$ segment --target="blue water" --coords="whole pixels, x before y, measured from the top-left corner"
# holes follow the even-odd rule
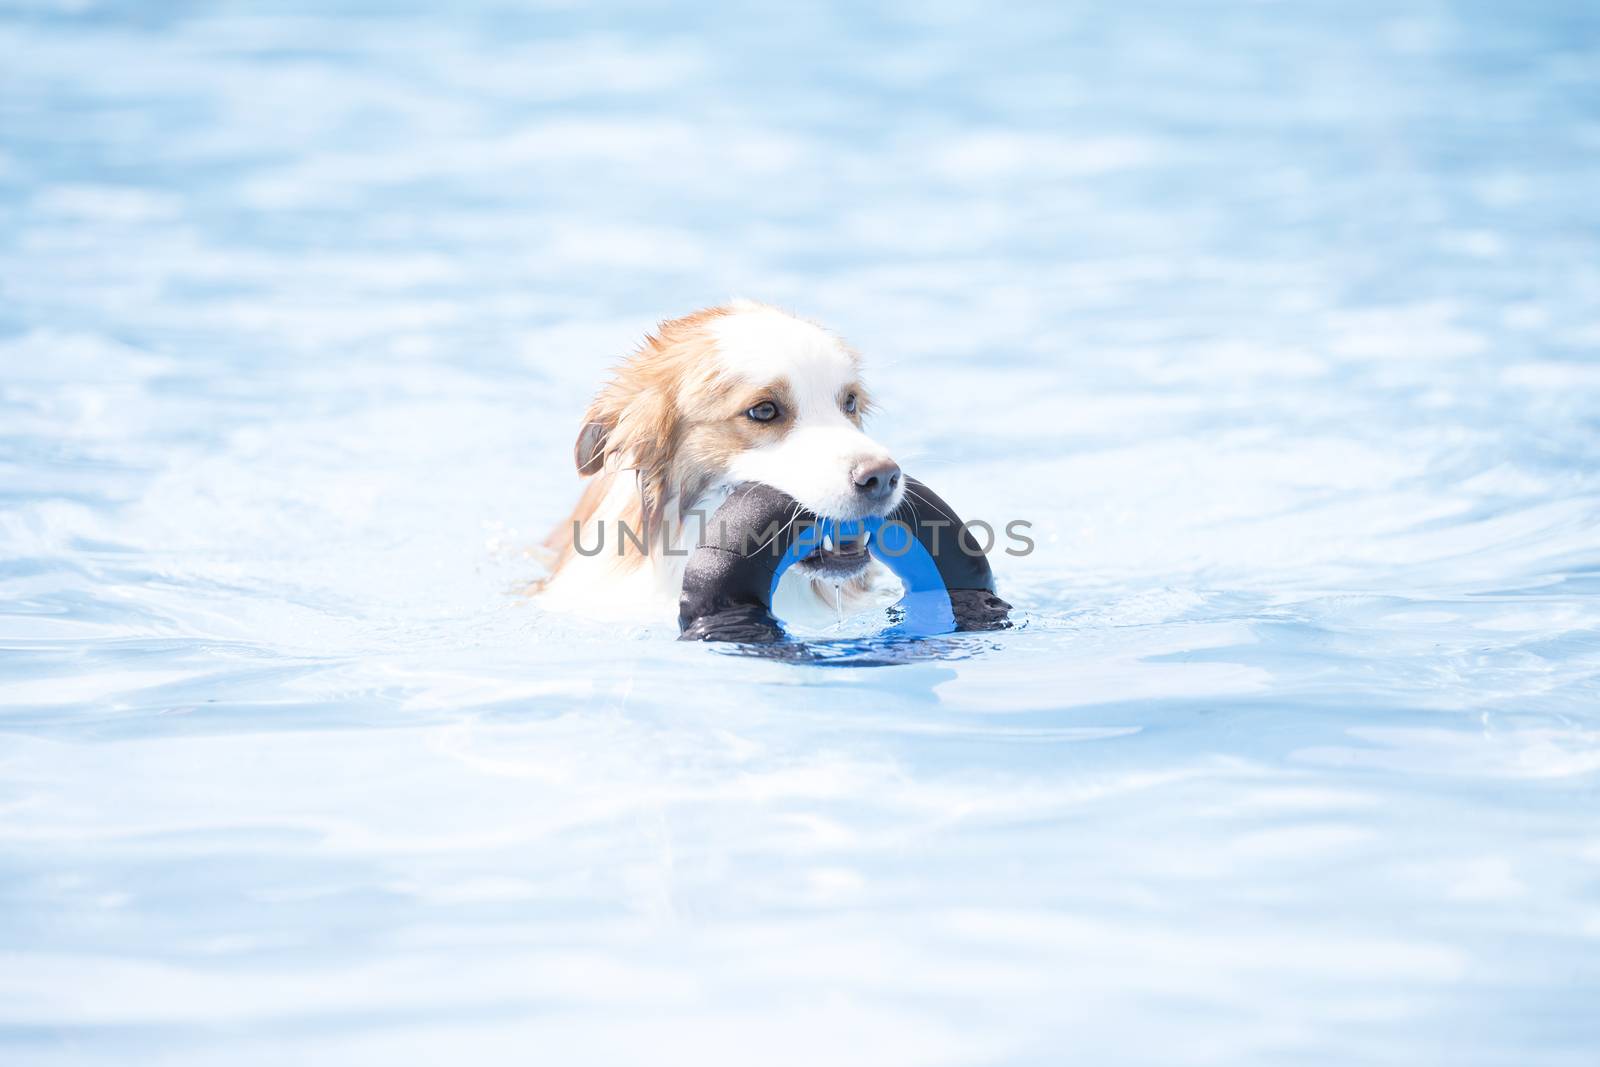
[[[0,1062],[19,1065],[546,1064],[1595,1064],[1600,1056],[1600,9],[1586,2],[901,4],[790,8],[124,3],[8,4],[0,42]],[[628,632],[544,613],[517,592],[541,571],[527,551],[576,495],[570,448],[587,394],[653,321],[737,294],[779,302],[830,324],[862,350],[883,409],[873,432],[965,514],[1033,521],[1038,551],[994,566],[1025,627],[785,664],[672,643],[672,621]]]

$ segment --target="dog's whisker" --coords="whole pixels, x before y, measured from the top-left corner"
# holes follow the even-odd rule
[[[931,509],[936,510],[932,502],[907,485],[906,492],[907,497],[916,502],[919,502],[927,506]]]
[[[798,520],[803,509],[799,503],[793,503],[792,507],[794,514],[772,538],[757,548],[758,552],[763,551],[780,539]]]
[[[599,586],[615,582],[625,570],[645,563],[667,577],[686,564],[666,558],[678,542],[710,544],[718,535],[713,511],[763,500],[763,487],[788,494],[788,515],[774,502],[760,529],[746,529],[738,550],[746,554],[795,544],[800,523],[816,524],[825,516],[870,513],[892,498],[896,464],[852,416],[880,410],[859,380],[859,361],[832,333],[770,305],[738,300],[661,323],[618,367],[590,405],[579,437],[580,471],[595,465],[606,475],[590,483],[570,519],[615,529],[639,516],[648,544],[643,554],[631,551],[622,565],[585,551],[568,551],[552,569],[552,585],[568,602],[582,601]],[[867,589],[868,538],[839,539],[837,544],[825,542],[798,574],[815,583],[833,583],[846,602]],[[899,514],[920,517],[924,502],[913,494]],[[634,475],[631,500],[624,472]],[[731,526],[719,536],[739,536]]]

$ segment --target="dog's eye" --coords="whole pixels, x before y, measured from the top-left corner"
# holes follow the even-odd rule
[[[858,402],[856,394],[852,393],[845,398],[842,407],[844,412],[848,415],[854,415],[857,411]]]
[[[764,401],[753,406],[745,412],[747,417],[754,421],[766,423],[772,421],[778,417],[780,408],[772,401]]]

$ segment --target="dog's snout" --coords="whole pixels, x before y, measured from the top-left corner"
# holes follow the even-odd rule
[[[901,470],[892,460],[882,459],[869,461],[857,464],[852,471],[853,483],[858,494],[872,500],[885,500],[898,488],[901,477]]]

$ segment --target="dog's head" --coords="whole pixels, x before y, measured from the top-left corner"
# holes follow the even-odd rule
[[[682,512],[717,486],[756,480],[782,490],[817,515],[846,519],[885,515],[897,508],[904,493],[903,477],[887,451],[862,431],[870,401],[860,378],[860,358],[830,331],[765,305],[741,301],[666,322],[623,364],[591,405],[576,444],[575,457],[580,474],[629,469],[638,471],[645,527],[654,534],[670,506]],[[811,569],[832,577],[847,577],[865,567],[866,555],[856,547],[814,556]]]

